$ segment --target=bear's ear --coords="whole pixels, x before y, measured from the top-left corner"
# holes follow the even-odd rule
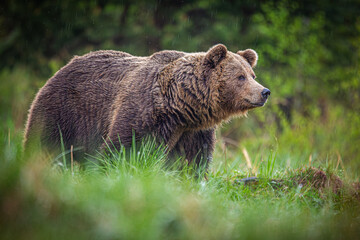
[[[217,44],[208,50],[204,58],[204,64],[209,66],[212,68],[216,67],[226,56],[227,52],[227,47],[222,44]]]
[[[238,54],[243,57],[244,57],[251,66],[252,68],[256,66],[258,58],[258,56],[256,52],[254,50],[250,49],[247,49],[243,51],[238,51],[237,54]]]

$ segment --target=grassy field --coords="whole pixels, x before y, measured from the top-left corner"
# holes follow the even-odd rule
[[[1,209],[0,228],[1,239],[207,239],[352,239],[360,237],[359,158],[350,146],[356,139],[357,130],[353,123],[360,120],[358,115],[344,115],[341,108],[333,107],[327,120],[323,122],[320,116],[309,120],[295,115],[295,124],[286,127],[280,132],[274,127],[276,123],[266,118],[266,107],[250,113],[248,118],[237,120],[230,124],[225,124],[219,132],[216,152],[207,177],[194,177],[190,168],[181,169],[167,166],[164,149],[153,146],[151,142],[144,143],[138,152],[133,150],[129,156],[124,156],[121,151],[110,156],[100,156],[97,162],[84,164],[71,163],[71,153],[52,158],[36,151],[30,156],[23,156],[21,144],[22,140],[22,127],[17,127],[16,118],[11,115],[2,123],[0,149],[0,205]],[[237,133],[243,135],[240,142],[232,140],[233,128],[240,129]],[[257,176],[257,181],[244,181],[243,178]]]

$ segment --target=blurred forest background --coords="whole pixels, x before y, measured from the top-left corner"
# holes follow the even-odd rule
[[[219,133],[220,146],[235,147],[235,154],[241,153],[240,149],[245,147],[253,155],[270,148],[276,150],[282,157],[284,166],[294,159],[326,161],[343,162],[355,172],[360,169],[360,79],[359,71],[360,49],[360,1],[355,0],[343,1],[276,1],[249,0],[241,1],[196,0],[173,1],[169,0],[129,1],[100,0],[96,1],[39,1],[3,0],[0,7],[0,113],[1,131],[21,135],[29,106],[39,88],[57,71],[74,56],[101,49],[121,50],[135,55],[146,56],[160,50],[171,49],[189,52],[205,51],[215,43],[223,43],[233,52],[248,48],[256,50],[260,57],[255,71],[259,82],[270,89],[272,94],[266,107],[250,112],[249,118],[237,119],[226,125]]]

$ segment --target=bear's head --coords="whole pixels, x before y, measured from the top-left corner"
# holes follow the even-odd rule
[[[244,114],[250,109],[262,106],[265,104],[270,94],[270,90],[262,86],[255,80],[256,76],[253,70],[257,63],[258,58],[257,54],[254,50],[249,49],[235,53],[228,51],[224,45],[218,44],[209,49],[205,54],[203,61],[204,71],[208,83],[211,89],[217,93],[215,95],[217,99],[219,111],[223,112],[225,118],[233,115]]]

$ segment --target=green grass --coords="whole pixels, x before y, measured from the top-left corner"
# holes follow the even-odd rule
[[[325,161],[312,162],[316,167],[309,168],[308,156],[304,160],[298,159],[297,167],[286,165],[287,157],[283,152],[286,146],[278,144],[277,148],[261,148],[261,156],[251,158],[257,152],[248,147],[248,157],[252,167],[248,167],[241,148],[226,148],[225,154],[221,138],[217,145],[215,156],[206,180],[201,177],[195,177],[188,168],[169,167],[166,163],[166,155],[163,147],[157,147],[152,141],[144,142],[139,149],[132,148],[129,155],[123,149],[97,157],[86,164],[71,164],[69,152],[56,161],[39,152],[28,156],[22,156],[21,142],[22,134],[11,127],[1,132],[0,207],[1,205],[0,232],[1,239],[141,239],[318,239],[332,239],[355,238],[360,236],[360,202],[359,193],[352,185],[354,178],[345,173],[345,169]],[[241,179],[251,176],[257,176],[259,180],[245,184]],[[334,189],[334,180],[341,176],[343,187]],[[320,168],[327,180],[321,182],[318,174]]]

